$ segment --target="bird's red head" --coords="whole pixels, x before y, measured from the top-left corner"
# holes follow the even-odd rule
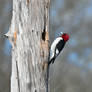
[[[63,38],[66,43],[69,39],[69,35],[67,33],[63,33],[61,37]]]

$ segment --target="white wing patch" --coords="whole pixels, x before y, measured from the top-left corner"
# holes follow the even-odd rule
[[[59,52],[58,48],[57,50],[56,48],[56,58],[58,56]]]
[[[61,40],[63,39],[60,37],[59,37],[55,39],[52,44],[50,50],[50,60],[54,57],[55,53],[55,50],[57,43]],[[56,53],[57,55],[59,52],[57,48]]]

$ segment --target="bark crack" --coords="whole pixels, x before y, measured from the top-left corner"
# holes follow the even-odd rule
[[[46,9],[44,4],[44,12],[45,10],[44,15],[44,27],[42,33],[42,40],[45,41],[46,39],[45,40],[46,36]]]
[[[45,41],[46,32],[45,28],[45,26],[42,33],[42,40]]]
[[[20,92],[20,85],[19,76],[18,65],[17,60],[16,62],[16,66],[17,74],[18,86],[19,92]]]
[[[29,5],[30,1],[31,0],[26,0],[27,2],[27,7]]]

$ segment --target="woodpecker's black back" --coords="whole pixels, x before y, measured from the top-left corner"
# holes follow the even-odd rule
[[[57,44],[55,49],[59,49],[58,50],[60,54],[61,51],[64,47],[66,42],[64,40],[60,40],[58,44]]]

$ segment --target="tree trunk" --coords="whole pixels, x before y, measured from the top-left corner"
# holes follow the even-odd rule
[[[49,33],[48,35],[49,29],[49,6],[50,0],[13,0],[13,13],[10,30],[9,31],[7,34],[12,45],[12,67],[11,84],[11,92],[46,92],[46,84],[45,77],[46,71],[43,70],[46,69],[47,64],[48,60],[49,50]]]

